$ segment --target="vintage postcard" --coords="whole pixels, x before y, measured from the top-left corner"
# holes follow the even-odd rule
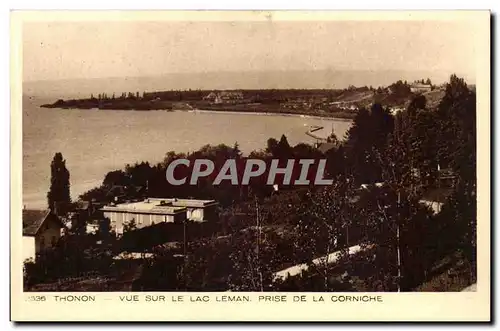
[[[93,11],[14,11],[11,15],[11,151],[11,319],[21,321],[490,321],[490,13],[486,11],[345,12],[255,11]]]

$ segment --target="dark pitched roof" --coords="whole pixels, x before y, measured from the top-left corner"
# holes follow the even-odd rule
[[[23,212],[23,235],[30,236],[35,235],[45,219],[46,219],[50,212],[49,210],[28,210],[24,209]]]

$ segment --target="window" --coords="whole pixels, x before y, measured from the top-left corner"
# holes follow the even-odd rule
[[[54,247],[55,247],[57,243],[57,239],[56,236],[52,236],[51,241],[51,246]]]
[[[45,247],[45,238],[46,237],[42,236],[40,238],[40,247],[43,248]]]

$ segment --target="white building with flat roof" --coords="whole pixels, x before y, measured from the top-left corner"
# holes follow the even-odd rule
[[[178,199],[174,198],[149,198],[141,201],[130,202],[104,206],[101,210],[104,216],[110,220],[111,229],[118,234],[123,234],[124,226],[134,221],[137,229],[163,222],[181,222],[188,220],[198,222],[203,222],[211,220],[216,214],[216,208],[218,204],[215,200]]]

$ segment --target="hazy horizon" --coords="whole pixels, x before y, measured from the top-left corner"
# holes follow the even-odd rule
[[[348,70],[344,69],[326,68],[328,69],[304,70],[299,69],[283,70],[244,70],[246,71],[234,70],[208,71],[192,72],[174,72],[149,75],[125,76],[90,77],[86,78],[76,77],[71,78],[49,79],[23,80],[23,83],[52,82],[61,81],[84,80],[114,79],[148,78],[159,78],[171,75],[182,75],[191,74],[195,75],[200,74],[222,74],[226,73],[230,74],[251,73],[266,73],[275,72],[273,73],[282,72],[282,73],[289,72],[322,72],[326,71],[335,72],[341,71],[360,72],[365,72],[369,71],[374,72],[397,72],[418,73],[418,71],[406,70],[396,70],[386,69],[377,71],[364,69],[350,69]],[[442,75],[443,73],[448,75],[455,74],[467,80],[467,76],[457,71],[450,72],[446,71],[430,71],[426,73],[433,75],[437,73]],[[425,71],[420,71],[421,73],[425,73]]]
[[[475,84],[474,80],[457,72],[435,71],[410,71],[388,70],[377,71],[357,70],[316,70],[312,71],[298,70],[281,71],[229,71],[197,73],[177,73],[149,76],[129,77],[79,78],[55,80],[28,81],[23,83],[23,95],[54,98],[85,97],[91,94],[105,93],[140,92],[146,92],[170,90],[223,90],[246,89],[341,89],[353,85],[358,87],[363,86],[386,86],[400,79],[411,82],[417,79],[430,78],[436,85],[446,82],[450,75],[454,73],[463,78],[470,84]]]

